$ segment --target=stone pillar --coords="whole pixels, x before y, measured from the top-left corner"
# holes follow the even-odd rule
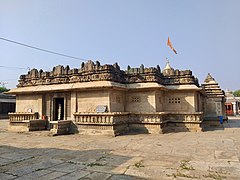
[[[237,113],[235,112],[237,111],[236,102],[232,102],[233,106],[233,114],[235,117]]]
[[[224,98],[223,97],[222,104],[222,115],[225,120],[227,118],[226,113],[226,108],[225,103],[226,99]]]
[[[67,109],[67,94],[65,94],[64,97],[64,116],[63,120],[67,120],[67,112],[68,114]]]
[[[42,116],[39,118],[41,119],[44,114],[46,117],[46,97],[45,96],[47,95],[43,94],[42,95]]]
[[[43,114],[42,115],[43,111],[43,95],[39,95],[38,100],[38,111],[37,111],[39,115],[39,119],[41,119]],[[35,109],[35,111],[36,111],[36,110]]]
[[[77,92],[73,92],[75,91],[71,92],[71,111],[72,109],[71,114],[71,119],[73,120],[74,119],[74,115],[73,114],[78,111],[77,106]]]
[[[237,116],[239,114],[239,110],[238,112],[239,108],[239,103],[240,102],[236,101],[236,114]]]
[[[53,99],[53,94],[50,94],[50,119],[48,120],[53,121],[54,119],[54,115],[53,110],[54,112],[53,108],[54,110],[54,106],[53,102],[54,104]]]

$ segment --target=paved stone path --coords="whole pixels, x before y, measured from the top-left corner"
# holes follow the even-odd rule
[[[229,124],[224,124],[225,129],[210,130],[206,132],[185,132],[154,135],[148,134],[116,136],[118,137],[77,135],[49,136],[47,131],[38,132],[16,133],[6,131],[8,125],[6,120],[0,120],[0,179],[41,179],[45,180],[56,179],[60,180],[65,179],[69,180],[74,179],[95,179],[99,180],[104,179],[112,180],[117,179],[198,179],[240,179],[240,120],[236,118],[229,120]]]

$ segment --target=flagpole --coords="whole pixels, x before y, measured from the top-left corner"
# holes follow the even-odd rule
[[[167,64],[169,64],[169,60],[166,56],[166,60]]]

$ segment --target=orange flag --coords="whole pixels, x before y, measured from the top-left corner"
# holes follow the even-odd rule
[[[172,49],[175,54],[177,54],[177,52],[173,47],[169,37],[168,36],[167,46],[168,46]]]

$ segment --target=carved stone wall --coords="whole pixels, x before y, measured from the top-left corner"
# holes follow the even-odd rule
[[[74,113],[74,123],[79,126],[80,134],[82,130],[86,134],[95,134],[99,133],[103,134],[103,133],[107,134],[116,135],[121,134],[126,131],[135,131],[140,132],[140,131],[148,133],[159,133],[168,132],[172,128],[176,130],[198,131],[202,131],[200,126],[202,122],[202,113],[196,113],[198,112],[192,113],[128,113],[121,112],[117,113]]]
[[[98,61],[95,63],[91,60],[85,63],[82,63],[80,68],[76,68],[72,69],[68,66],[64,67],[60,65],[53,67],[52,71],[48,72],[48,71],[44,72],[41,68],[39,71],[35,68],[29,71],[28,74],[20,76],[18,87],[35,86],[40,85],[59,84],[80,82],[101,81],[110,81],[122,83],[150,82],[156,82],[165,85],[195,84],[198,86],[198,81],[192,74],[191,70],[180,71],[171,69],[171,72],[167,74],[161,72],[160,66],[145,68],[143,64],[138,68],[131,68],[129,65],[126,71],[122,71],[117,63],[110,65],[106,64],[102,65]]]
[[[105,81],[123,82],[125,81],[124,76],[124,72],[120,70],[120,69],[117,63],[113,65],[102,65],[98,62],[95,63],[91,61],[86,62],[88,63],[83,63],[81,64],[81,68],[77,69],[76,68],[72,69],[69,68],[69,66],[64,67],[60,65],[54,67],[52,71],[50,72],[43,72],[43,70],[32,69],[32,70],[28,72],[28,74],[20,76],[18,87],[31,86],[40,85],[57,84],[70,83],[79,82],[100,81],[107,80]]]

